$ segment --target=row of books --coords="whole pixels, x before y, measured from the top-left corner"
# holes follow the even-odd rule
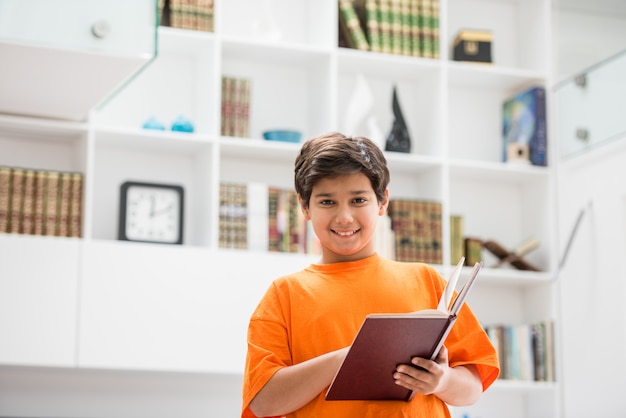
[[[542,321],[534,324],[497,325],[489,325],[484,328],[497,351],[500,364],[501,372],[499,378],[510,380],[535,381],[555,381],[554,336],[554,326],[552,321]]]
[[[83,178],[83,173],[0,166],[0,232],[7,233],[69,237],[81,237]]]
[[[339,0],[339,45],[343,47],[400,55],[430,58],[439,58],[439,0]]]
[[[391,227],[394,236],[395,250],[395,259],[399,261],[414,262],[423,262],[431,264],[441,264],[443,259],[442,248],[442,203],[437,201],[402,199],[391,199],[388,208],[388,215],[391,219]]]
[[[187,29],[210,32],[214,32],[214,0],[159,0],[158,2],[160,25],[183,29]]]
[[[219,248],[245,249],[275,252],[284,252],[308,254],[320,254],[319,241],[310,227],[310,223],[306,222],[300,209],[296,192],[292,189],[286,189],[258,183],[246,183],[222,182],[220,186],[219,199]]]
[[[250,97],[251,83],[250,79],[236,77],[222,76],[221,119],[221,135],[227,136],[244,137],[248,137],[249,133],[249,123]]]

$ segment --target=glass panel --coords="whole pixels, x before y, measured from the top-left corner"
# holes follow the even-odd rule
[[[0,80],[0,113],[16,114],[67,120],[85,120],[91,110],[115,94],[154,59],[157,53],[157,0],[70,0],[60,1],[38,0],[0,0],[0,59],[3,76]]]
[[[0,41],[31,44],[41,46],[95,52],[110,52],[120,55],[144,55],[153,56],[156,51],[156,27],[157,21],[156,0],[70,0],[60,1],[38,0],[0,0]]]
[[[580,74],[557,85],[554,93],[557,128],[559,137],[560,157],[565,158],[579,154],[603,144],[612,139],[620,137],[626,130],[626,119],[623,114],[626,107],[626,50],[589,68]]]

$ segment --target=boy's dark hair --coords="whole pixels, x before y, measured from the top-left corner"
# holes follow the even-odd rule
[[[300,195],[304,206],[308,207],[313,187],[320,180],[326,178],[333,178],[341,175],[359,173],[365,174],[369,179],[378,201],[381,202],[385,200],[385,194],[390,178],[386,159],[381,149],[374,142],[367,138],[358,136],[354,137],[348,137],[338,132],[330,132],[307,140],[303,145],[295,161],[295,174],[294,179],[296,192]]]

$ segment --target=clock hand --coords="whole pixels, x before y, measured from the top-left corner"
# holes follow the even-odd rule
[[[158,210],[152,211],[152,216],[158,215],[170,212],[173,208],[173,205],[169,205],[169,206],[162,208]]]

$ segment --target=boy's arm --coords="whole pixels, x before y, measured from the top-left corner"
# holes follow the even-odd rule
[[[444,345],[435,361],[416,357],[412,359],[412,365],[400,365],[394,375],[397,384],[411,390],[424,395],[433,394],[446,403],[453,406],[464,406],[473,404],[479,399],[483,391],[482,382],[478,371],[474,365],[464,365],[451,368],[448,364],[448,356],[447,349]]]
[[[250,409],[257,417],[272,416],[280,416],[294,411],[302,407],[319,395],[322,390],[329,386],[346,354],[349,347],[327,353],[296,365],[284,367],[277,371],[253,399],[250,404]]]

